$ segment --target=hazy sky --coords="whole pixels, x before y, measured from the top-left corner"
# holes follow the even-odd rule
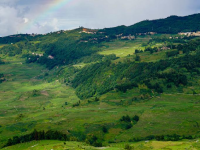
[[[0,36],[3,36],[20,33],[45,33],[53,31],[71,29],[76,28],[80,26],[91,28],[97,28],[112,27],[120,25],[131,25],[140,21],[147,19],[155,19],[164,18],[173,15],[183,16],[192,14],[196,13],[200,13],[200,0],[0,0]]]

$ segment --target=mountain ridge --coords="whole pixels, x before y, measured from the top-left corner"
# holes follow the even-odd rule
[[[119,34],[123,33],[127,35],[130,34],[142,33],[151,32],[174,34],[178,34],[176,33],[181,32],[188,31],[186,32],[193,31],[199,31],[200,29],[200,22],[199,24],[200,17],[200,13],[196,14],[195,14],[187,16],[170,16],[166,18],[162,19],[150,20],[145,20],[134,24],[129,26],[124,26],[124,25],[112,28],[108,28],[102,29],[106,32],[112,34],[110,33],[116,32]],[[192,27],[191,25],[192,23]]]

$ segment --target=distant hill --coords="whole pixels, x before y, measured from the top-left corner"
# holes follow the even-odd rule
[[[164,19],[150,20],[145,20],[130,26],[124,26],[124,25],[111,28],[107,28],[99,30],[99,31],[99,33],[104,32],[108,35],[115,35],[123,33],[123,35],[131,35],[129,34],[135,35],[139,33],[158,32],[156,33],[167,34],[165,33],[172,34],[176,34],[180,32],[193,32],[200,31],[200,14],[195,14],[191,15],[182,17],[176,16],[171,16]],[[4,37],[0,37],[0,44],[6,44],[15,43],[21,41],[33,40],[34,39],[41,36],[42,35],[37,35],[37,36],[33,34],[29,35],[30,34],[19,34],[17,35],[13,35]],[[98,31],[98,30],[96,30],[94,31]],[[56,32],[55,32],[53,33],[58,33]]]
[[[105,28],[104,31],[105,32],[108,34],[119,34],[123,33],[127,35],[129,34],[144,33],[150,32],[165,33],[175,34],[181,32],[191,32],[200,31],[200,14],[192,14],[194,15],[184,16],[186,17],[172,16],[168,17],[164,19],[152,20],[148,20],[142,21],[133,25],[129,26],[120,26],[112,28]]]

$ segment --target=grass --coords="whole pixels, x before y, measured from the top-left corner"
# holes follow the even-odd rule
[[[0,48],[1,48],[8,45],[9,44],[0,44]]]
[[[166,150],[164,149],[169,150],[183,150],[187,149],[194,150],[198,150],[200,147],[199,139],[195,139],[197,140],[185,140],[176,142],[168,141],[145,141],[133,143],[122,143],[112,144],[109,146],[113,146],[118,147],[122,149],[124,148],[126,144],[128,144],[134,148],[134,149],[139,150]]]
[[[134,149],[141,150],[150,150],[152,149],[157,150],[161,150],[165,149],[170,150],[183,150],[188,149],[193,150],[197,150],[200,148],[200,144],[199,139],[195,139],[197,140],[186,140],[175,142],[168,141],[164,142],[160,141],[145,141],[134,143],[123,143],[111,144],[108,146],[100,148],[90,146],[84,143],[80,142],[73,142],[53,141],[34,141],[27,143],[20,144],[4,148],[1,150],[14,150],[12,149],[19,150],[43,150],[47,149],[52,150],[50,149],[57,150],[61,150],[65,149],[72,150],[84,150],[82,149],[89,150],[96,150],[100,149],[111,150],[123,150],[127,144],[134,148]]]
[[[145,50],[144,49],[144,47],[142,47],[142,43],[149,40],[149,38],[143,39],[145,38],[141,39],[137,38],[139,39],[137,39],[133,41],[123,41],[119,40],[112,42],[106,43],[104,44],[105,48],[104,47],[103,51],[100,51],[99,54],[106,55],[114,54],[118,57],[126,57],[128,55],[133,55],[135,53],[135,49]]]
[[[46,149],[51,150],[62,150],[66,149],[71,150],[80,150],[84,149],[88,150],[92,150],[97,149],[91,146],[88,146],[87,144],[79,142],[65,142],[65,145],[64,142],[58,141],[34,141],[32,142],[22,144],[14,145],[16,146],[7,147],[1,150],[14,150],[12,149],[19,150],[48,150]]]
[[[127,57],[125,56],[134,54],[135,50],[135,49],[139,48],[139,46],[137,47],[124,47],[119,49],[111,50],[107,50],[99,52],[99,54],[103,55],[107,55],[114,54],[118,57]]]
[[[200,96],[198,95],[194,96],[185,94],[186,95],[176,94],[169,95],[167,94],[162,94],[161,96],[155,97],[149,101],[133,102],[131,106],[124,103],[121,108],[112,109],[116,112],[111,116],[117,119],[123,114],[132,116],[136,114],[142,119],[132,128],[118,135],[115,141],[120,142],[122,139],[126,141],[133,137],[139,137],[151,135],[157,135],[164,134],[164,135],[176,133],[182,135],[187,134],[191,134],[191,135],[199,133],[199,128],[195,124],[200,119],[198,115],[194,115],[198,112],[199,106],[199,102]],[[122,94],[110,92],[102,97],[102,101],[109,103],[112,99],[114,100],[118,99],[119,100],[127,101],[134,97],[134,89],[129,91],[125,94],[121,93]]]
[[[198,124],[200,124],[199,108],[200,106],[200,95],[193,95],[185,89],[185,93],[167,94],[167,93],[156,96],[149,100],[141,101],[132,101],[133,97],[138,96],[138,89],[129,90],[125,93],[113,91],[100,96],[100,102],[88,102],[88,100],[80,101],[80,106],[76,107],[71,106],[80,100],[76,95],[74,89],[62,83],[60,77],[57,73],[60,68],[57,68],[51,71],[37,64],[25,64],[24,59],[19,56],[14,57],[0,56],[7,64],[0,65],[0,72],[6,76],[7,81],[0,84],[0,146],[4,145],[8,138],[27,134],[31,132],[35,129],[40,130],[58,130],[66,134],[69,130],[75,132],[81,132],[93,134],[102,133],[101,126],[108,126],[108,132],[104,135],[104,140],[103,144],[109,149],[123,149],[127,141],[135,137],[145,137],[151,135],[165,135],[169,134],[190,135],[199,135],[200,131]],[[105,43],[105,50],[99,53],[106,55],[114,53],[123,59],[128,55],[134,53],[135,49],[144,49],[141,44],[148,41],[149,37],[143,39],[140,37],[134,41],[120,41]],[[96,149],[83,143],[71,142],[67,142],[65,146],[61,141],[42,141],[38,142],[34,141],[29,143],[22,144],[6,148],[19,150],[34,149],[76,149],[78,145],[90,149]],[[173,149],[188,148],[192,145],[194,149],[199,147],[199,143],[195,141],[165,142],[160,142],[152,141],[145,143],[146,142],[130,143],[137,149]],[[137,115],[141,118],[138,123],[128,130],[122,129],[119,125],[119,119],[124,115],[132,116]],[[165,58],[165,51],[149,55],[149,52],[140,53],[142,61],[156,61]],[[78,64],[74,67],[82,67],[87,64]],[[193,89],[199,91],[198,83]],[[44,76],[47,72],[50,76]],[[34,96],[34,90],[38,92]],[[66,101],[69,105],[64,105]],[[38,145],[33,147],[33,145]]]

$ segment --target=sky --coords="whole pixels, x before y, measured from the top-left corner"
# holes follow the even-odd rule
[[[124,25],[128,26],[147,19],[149,20],[156,19],[165,18],[172,15],[184,16],[193,14],[200,13],[200,0],[0,0],[0,36],[4,36],[21,33],[36,33],[41,34],[61,30],[67,30],[77,28],[81,26],[88,28],[92,28],[96,29],[101,28],[116,27],[114,26]]]

